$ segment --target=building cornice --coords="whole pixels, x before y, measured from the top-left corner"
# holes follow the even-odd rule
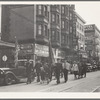
[[[85,25],[86,21],[76,12],[75,13],[76,15]]]

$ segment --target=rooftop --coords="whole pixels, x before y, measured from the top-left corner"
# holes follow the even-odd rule
[[[76,15],[85,25],[86,21],[76,12],[75,13]]]

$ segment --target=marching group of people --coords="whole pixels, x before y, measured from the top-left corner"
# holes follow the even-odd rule
[[[38,83],[39,81],[42,85],[46,80],[47,84],[51,81],[52,81],[52,76],[55,76],[55,79],[58,81],[56,81],[58,85],[60,82],[60,77],[63,76],[64,76],[64,78],[65,84],[68,80],[68,72],[71,70],[73,70],[74,77],[75,79],[80,78],[82,78],[84,74],[84,77],[86,77],[86,66],[85,62],[81,62],[79,63],[75,61],[74,60],[73,64],[70,63],[66,60],[65,59],[62,63],[60,59],[57,60],[57,63],[49,65],[47,62],[42,62],[42,64],[40,60],[37,61],[34,67],[33,66],[33,65],[28,58],[26,65],[27,80],[27,84],[31,83],[32,80],[31,79],[32,72],[36,73],[37,81]]]

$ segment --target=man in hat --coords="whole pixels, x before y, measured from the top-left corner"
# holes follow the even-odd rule
[[[36,69],[37,78],[37,82],[40,82],[40,76],[42,64],[39,59],[36,64],[34,69]]]
[[[27,82],[27,84],[31,83],[31,76],[33,68],[31,62],[30,64],[30,59],[28,58],[27,57],[26,68],[27,80],[26,84]]]
[[[62,65],[60,61],[60,59],[58,59],[56,64],[55,67],[55,75],[57,80],[57,84],[61,83],[60,82],[60,73],[62,70]]]
[[[65,59],[63,66],[63,70],[65,83],[68,81],[68,72],[70,69],[70,65]]]

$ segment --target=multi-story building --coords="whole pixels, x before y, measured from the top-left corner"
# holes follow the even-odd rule
[[[75,12],[76,18],[76,36],[78,40],[77,43],[78,41],[78,45],[76,47],[78,51],[78,56],[81,56],[83,58],[87,58],[87,55],[85,49],[85,36],[84,27],[86,22],[85,21],[77,12]],[[79,58],[80,60],[80,57]]]
[[[96,61],[100,60],[100,31],[95,24],[88,24],[90,25],[85,25],[85,30],[86,44],[86,50],[89,58]]]
[[[19,58],[23,58],[27,55],[24,54],[30,54],[30,58],[34,58],[34,54],[37,60],[39,58],[45,59],[46,56],[47,58],[49,53],[48,46],[48,42],[51,41],[55,58],[56,59],[61,58],[59,59],[65,58],[65,51],[62,49],[68,47],[68,28],[69,30],[68,21],[68,7],[66,4],[65,8],[66,8],[64,12],[65,14],[65,18],[61,17],[61,13],[63,14],[63,7],[61,12],[61,5],[5,5],[3,6],[2,7],[2,40],[6,41],[7,42],[15,42],[15,35],[17,38],[18,42],[20,45]],[[63,37],[66,39],[66,42],[63,42]],[[63,26],[63,22],[65,23],[64,28]],[[35,54],[32,53],[35,51]],[[65,38],[64,36],[65,34],[66,36]],[[62,20],[62,25],[61,23]]]
[[[48,31],[49,23],[49,9],[47,5],[9,5],[6,5],[2,6],[2,40],[9,42],[15,42],[15,35],[17,39],[19,44],[20,44],[19,58],[23,58],[23,59],[28,55],[31,59],[35,59],[34,56],[37,59],[41,59],[42,56],[43,58],[47,57],[49,53],[48,52],[48,48],[47,44],[49,41],[49,29]],[[35,54],[32,53],[35,52]],[[7,17],[4,17],[5,16]]]
[[[51,41],[52,46],[55,59],[55,61],[58,59],[64,59],[67,57],[68,59],[71,58],[68,56],[72,55],[71,57],[73,58],[72,56],[77,52],[77,44],[79,48],[80,51],[80,47],[83,46],[84,46],[84,39],[83,41],[84,35],[84,28],[83,30],[84,21],[75,11],[75,5],[3,5],[2,8],[2,32],[2,40],[7,42],[11,42],[14,43],[15,41],[15,35],[20,45],[19,58],[25,58],[26,55],[30,56],[30,58],[34,59],[38,59],[47,60],[48,55],[49,57],[49,52],[48,43]],[[82,39],[78,40],[77,36],[77,32],[81,38]],[[78,27],[80,27],[83,29],[78,29],[77,26],[77,24],[82,25]]]
[[[68,56],[72,57],[72,60],[80,60],[80,57],[86,57],[85,46],[85,42],[84,27],[85,21],[84,20],[75,10],[75,5],[71,5],[70,7],[69,14],[69,38],[70,42],[69,40],[70,45],[71,53],[69,53],[70,55]]]
[[[63,51],[64,51],[66,56],[68,56],[69,48],[70,50],[69,45],[69,7],[71,6],[67,5],[61,5],[61,47]]]

